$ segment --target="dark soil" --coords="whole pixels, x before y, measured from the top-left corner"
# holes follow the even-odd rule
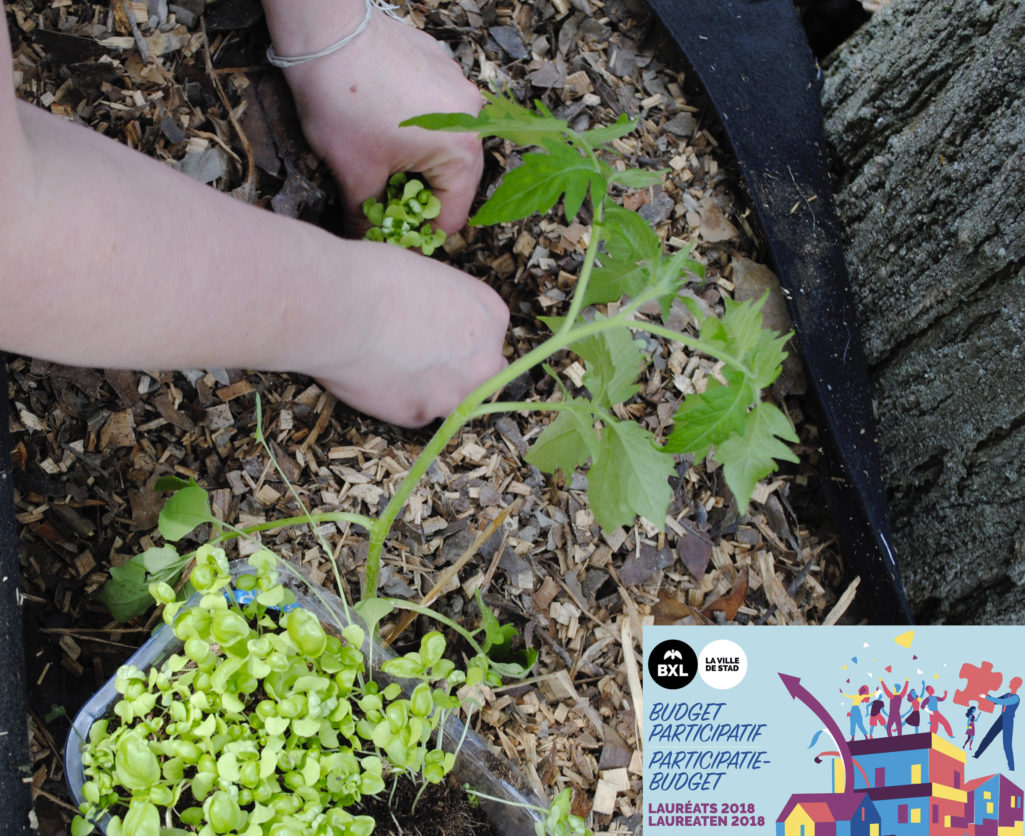
[[[416,802],[418,786],[406,777],[397,780],[394,792],[389,790],[359,806],[352,812],[374,817],[377,822],[376,836],[498,836],[498,832],[478,806],[470,804],[462,788],[453,782],[429,785]]]

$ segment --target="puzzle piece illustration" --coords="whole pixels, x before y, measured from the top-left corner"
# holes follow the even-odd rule
[[[959,676],[966,682],[964,690],[955,690],[952,700],[955,704],[967,707],[972,701],[977,701],[979,710],[991,714],[995,708],[994,704],[982,698],[985,694],[997,691],[1003,680],[1003,674],[994,670],[991,662],[985,661],[979,666],[968,663],[963,663],[959,671]]]

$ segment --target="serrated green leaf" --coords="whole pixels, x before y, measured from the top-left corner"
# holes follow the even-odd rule
[[[565,120],[555,118],[538,102],[539,112],[533,111],[520,105],[508,96],[483,92],[486,103],[477,116],[463,113],[433,113],[415,117],[402,122],[399,126],[414,126],[431,130],[473,132],[482,137],[497,136],[525,146],[540,145],[544,139],[563,136],[571,130]]]
[[[570,408],[561,409],[557,416],[543,431],[525,457],[526,461],[546,473],[555,473],[560,470],[568,476],[578,467],[596,454],[599,440],[593,426],[594,420],[590,409],[585,402],[581,402],[586,406],[582,409]]]
[[[798,457],[783,442],[797,443],[798,439],[788,418],[773,404],[761,402],[746,417],[743,434],[731,436],[716,447],[714,458],[722,465],[727,484],[733,493],[740,509],[745,509],[756,484],[775,469],[775,460],[798,462]]]
[[[754,384],[760,388],[764,388],[770,385],[779,375],[782,369],[782,364],[788,354],[785,347],[792,335],[792,331],[782,336],[771,330],[763,328],[763,332],[760,340],[756,347],[750,352],[749,363]]]
[[[617,301],[624,295],[633,297],[639,294],[652,280],[661,257],[661,241],[645,220],[637,213],[613,205],[607,208],[601,231],[605,252],[601,257],[601,265],[594,269],[584,297],[584,305]]]
[[[662,251],[661,242],[658,236],[643,217],[637,213],[612,204],[606,210],[602,230],[605,251],[614,258],[621,260],[635,261],[660,258]]]
[[[672,302],[678,295],[686,282],[688,273],[703,281],[705,274],[704,265],[690,257],[692,247],[688,245],[675,252],[671,257],[661,259],[658,263],[656,269],[655,283],[659,290],[658,300],[664,321],[668,321],[670,315]]]
[[[98,596],[99,600],[106,606],[115,620],[128,621],[145,612],[155,604],[148,590],[147,573],[142,564],[134,558],[120,566],[112,566],[110,570],[110,579],[105,583]]]
[[[759,299],[737,302],[724,296],[724,313],[722,319],[723,328],[735,352],[746,356],[759,345],[764,331],[762,324],[761,310],[768,294]]]
[[[637,378],[647,361],[640,341],[635,339],[628,328],[616,328],[581,339],[571,344],[570,348],[584,359],[586,371],[583,377],[583,383],[590,393],[594,402],[606,407],[625,402],[638,391]]]
[[[519,220],[536,212],[545,214],[564,195],[564,211],[567,222],[575,217],[589,190],[593,195],[604,196],[607,184],[599,169],[592,160],[561,141],[541,140],[547,153],[534,152],[523,155],[522,165],[507,172],[491,197],[469,221],[474,225],[488,225]]]
[[[613,124],[587,130],[580,134],[581,138],[593,149],[606,144],[631,132],[636,128],[638,121],[637,116],[631,119],[625,114],[621,114]]]
[[[162,536],[168,541],[175,542],[184,537],[199,525],[209,522],[217,522],[211,511],[207,491],[197,485],[191,485],[180,490],[168,499],[159,515],[158,528]]]
[[[748,300],[738,303],[728,298],[724,299],[725,311],[722,319],[703,315],[692,300],[683,300],[699,323],[699,338],[693,345],[701,351],[725,361],[729,366],[743,371],[757,388],[764,388],[775,380],[787,355],[784,347],[789,337],[763,327],[761,311],[768,294],[757,300]]]
[[[758,392],[741,372],[728,368],[722,371],[728,385],[724,385],[714,378],[709,378],[705,393],[687,395],[674,417],[674,428],[663,448],[666,452],[676,454],[691,453],[698,460],[703,459],[713,447],[733,435],[742,432],[745,422],[748,408],[757,397]]]
[[[637,515],[642,516],[660,528],[664,525],[665,517],[672,492],[667,478],[674,473],[674,461],[672,455],[662,452],[655,444],[651,433],[634,422],[620,422],[606,419],[602,434],[599,451],[588,473],[588,495],[595,518],[604,531],[610,531],[621,525],[631,525]]]
[[[614,170],[608,178],[610,182],[618,184],[628,188],[639,189],[662,184],[667,170],[627,169],[623,171]]]

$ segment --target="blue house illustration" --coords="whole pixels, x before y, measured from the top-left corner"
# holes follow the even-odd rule
[[[1023,836],[1023,790],[1001,774],[994,774],[969,781],[966,787],[969,797],[965,820],[965,825],[971,825],[975,836]]]

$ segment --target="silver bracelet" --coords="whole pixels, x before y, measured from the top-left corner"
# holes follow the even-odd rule
[[[331,54],[345,46],[364,31],[369,24],[375,4],[373,0],[365,0],[365,14],[355,30],[337,42],[316,53],[291,57],[280,56],[275,53],[272,45],[267,48],[267,58],[270,64],[276,67],[284,69],[314,60]],[[388,12],[396,7],[391,6]]]
[[[354,31],[337,42],[318,52],[306,55],[290,57],[278,56],[271,45],[267,48],[267,59],[273,66],[284,69],[329,55],[345,46],[365,30],[369,24],[373,12],[375,8],[392,18],[398,20],[405,20],[396,14],[398,6],[386,0],[365,0],[365,15]]]

